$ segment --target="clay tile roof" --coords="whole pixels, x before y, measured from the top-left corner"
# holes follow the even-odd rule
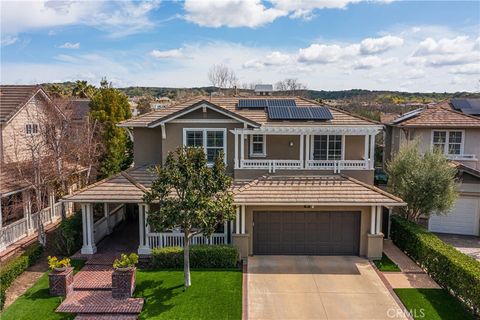
[[[450,107],[446,105],[439,105],[437,106],[429,107],[420,112],[416,115],[396,123],[397,125],[407,127],[420,127],[443,128],[467,128],[469,127],[480,128],[480,118],[468,115],[454,110]]]
[[[7,122],[16,112],[20,108],[28,102],[28,101],[41,87],[37,85],[0,85],[0,123]]]
[[[147,127],[169,117],[172,113],[177,113],[194,105],[197,104],[203,100],[224,109],[233,114],[238,115],[246,119],[259,124],[288,124],[288,122],[279,122],[268,119],[267,113],[262,109],[238,109],[237,106],[239,99],[259,99],[258,96],[243,97],[221,96],[208,97],[200,96],[162,109],[156,110],[120,123],[120,126],[131,127]],[[329,121],[324,122],[307,121],[301,123],[305,125],[372,125],[377,125],[380,123],[366,119],[332,107],[328,107],[333,115],[333,119]],[[298,107],[313,106],[320,106],[317,102],[299,97],[285,96],[272,96],[265,99],[294,99]]]
[[[113,176],[97,182],[71,195],[64,198],[65,201],[82,202],[112,202],[137,203],[142,202],[145,191],[149,190],[154,179],[155,175],[148,170],[150,166],[141,166],[132,168]]]
[[[361,182],[351,178],[337,175],[329,176],[265,176],[247,183],[243,182],[236,182],[233,190],[235,203],[240,204],[256,204],[260,205],[264,204],[291,205],[295,204],[302,205],[365,205],[380,204],[396,206],[404,204],[402,200],[386,192],[375,187]]]

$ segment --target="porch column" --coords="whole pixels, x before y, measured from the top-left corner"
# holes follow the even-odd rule
[[[3,227],[3,221],[2,206],[1,199],[0,197],[0,251],[3,251],[6,247],[4,243],[3,231],[1,231],[1,230]]]
[[[371,135],[370,136],[370,169],[374,169],[374,160],[375,154],[374,156],[375,150],[375,135],[373,134]]]
[[[381,232],[381,222],[382,206],[377,206],[376,209],[376,234],[380,234]]]
[[[345,135],[342,135],[341,146],[342,150],[341,148],[341,160],[345,160]]]
[[[143,204],[139,204],[139,244],[138,251],[137,249],[138,254],[148,254],[152,253],[147,243],[146,226],[146,213],[148,210],[148,205]]]
[[[370,230],[370,234],[376,234],[375,226],[376,210],[376,206],[371,206],[371,215]]]
[[[369,137],[370,136],[366,135],[364,137],[364,159],[365,163],[364,165],[366,170],[368,168],[369,164],[368,165],[369,158],[369,154],[368,156],[369,150]]]
[[[110,234],[112,230],[111,229],[109,215],[108,203],[104,203],[104,216],[106,220],[107,228],[107,234]]]
[[[97,249],[95,245],[94,234],[93,211],[93,206],[91,203],[82,204],[82,212],[83,234],[83,245],[81,249],[81,254],[92,254],[96,253]]]
[[[237,133],[234,133],[234,168],[237,169],[239,168],[238,151],[238,137]]]
[[[310,139],[311,137],[308,133],[305,138],[305,150],[306,148],[305,155],[305,162],[304,167],[307,168],[308,168],[308,162],[310,159]]]
[[[245,207],[243,204],[241,207],[241,234],[245,234],[246,233],[245,230]]]
[[[302,169],[305,168],[304,163],[304,134],[301,134],[300,137],[300,166]]]
[[[33,222],[31,218],[31,199],[29,190],[24,190],[22,193],[23,210],[26,221],[27,231],[27,235],[31,235],[34,232],[33,227]]]
[[[235,233],[239,234],[240,232],[240,207],[237,206],[236,211],[236,220],[235,218],[236,224]]]
[[[239,166],[241,169],[243,165],[244,155],[244,150],[245,134],[243,133],[241,133],[240,138],[241,139],[240,144],[240,162]]]

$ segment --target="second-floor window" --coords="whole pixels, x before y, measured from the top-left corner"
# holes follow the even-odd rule
[[[342,160],[342,135],[315,135],[312,140],[312,160]]]
[[[222,150],[226,156],[226,129],[184,129],[184,145],[186,146],[199,147],[203,148],[207,156],[207,160],[210,165],[214,163],[215,158]]]
[[[33,123],[29,123],[25,125],[25,133],[28,135],[35,135],[39,133],[38,126],[38,124]]]
[[[251,136],[250,143],[250,155],[253,157],[262,157],[266,155],[265,140],[265,135],[257,134]]]
[[[461,155],[463,152],[463,131],[450,131],[433,131],[432,138],[432,143],[433,147],[441,150],[444,154],[449,155]]]

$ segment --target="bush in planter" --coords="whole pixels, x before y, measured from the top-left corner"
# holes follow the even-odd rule
[[[138,255],[134,253],[129,254],[131,255],[124,254],[122,253],[120,258],[115,260],[113,264],[113,267],[117,269],[132,268],[138,263]]]
[[[57,257],[53,256],[54,257],[48,256],[48,260],[49,268],[52,270],[57,269],[61,269],[66,268],[71,266],[71,260],[68,258],[64,258],[60,260]]]
[[[82,215],[80,211],[77,211],[75,214],[62,220],[56,232],[55,238],[54,242],[59,254],[69,256],[73,254],[81,248],[82,242]]]
[[[0,268],[0,309],[3,309],[5,298],[5,292],[14,280],[26,269],[35,263],[41,256],[43,252],[43,248],[40,244],[35,244],[26,249],[24,253],[8,262]]]
[[[226,245],[193,245],[190,249],[190,264],[192,268],[233,268],[237,266],[239,254],[238,249],[232,246]],[[152,249],[152,264],[153,268],[183,268],[183,248],[179,247],[167,247],[165,248]]]
[[[391,237],[395,244],[404,251],[425,269],[428,273],[438,284],[447,289],[454,295],[461,299],[466,305],[474,310],[478,313],[480,312],[480,262],[460,252],[451,246],[445,243],[436,236],[425,229],[398,216],[392,216]]]

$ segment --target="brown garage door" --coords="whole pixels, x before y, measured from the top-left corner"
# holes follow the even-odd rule
[[[360,223],[360,212],[254,212],[254,228],[253,246],[254,254],[261,255],[359,255]]]

